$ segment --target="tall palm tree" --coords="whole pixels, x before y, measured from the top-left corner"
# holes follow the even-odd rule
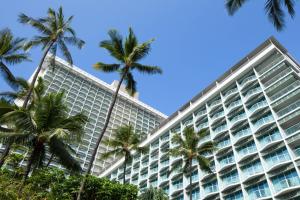
[[[4,30],[0,30],[0,70],[5,80],[9,85],[15,89],[16,89],[17,85],[16,84],[16,79],[10,70],[9,71],[8,65],[12,65],[16,64],[29,60],[29,55],[23,51],[24,44],[25,40],[24,38],[15,38],[9,29],[2,29]]]
[[[15,78],[14,84],[18,87],[17,91],[12,91],[4,92],[0,93],[0,97],[2,97],[2,99],[0,102],[0,117],[6,113],[10,112],[16,109],[17,109],[17,107],[14,102],[16,100],[21,100],[25,98],[28,92],[30,86],[28,82],[25,80],[21,78]],[[31,105],[34,105],[35,101],[37,101],[41,98],[45,91],[44,90],[44,83],[42,78],[39,78],[38,81],[37,85],[34,87],[33,94],[30,99],[31,99]],[[7,156],[9,155],[11,148],[12,144],[19,138],[9,137],[11,138],[6,138],[1,141],[5,144],[5,148],[1,156],[0,161],[0,169],[2,166]],[[2,126],[6,124],[0,124],[0,131],[5,132],[12,131],[6,126],[7,127]]]
[[[146,153],[148,150],[148,148],[139,146],[142,141],[142,135],[136,132],[135,131],[132,125],[123,125],[125,126],[121,126],[114,130],[115,136],[115,138],[110,139],[102,141],[107,145],[107,146],[112,148],[112,150],[102,154],[102,159],[106,159],[112,156],[123,157],[125,158],[123,168],[123,184],[125,184],[126,176],[126,167],[128,163],[132,161],[132,152],[134,151],[138,153]]]
[[[183,168],[183,172],[185,173],[189,173],[189,177],[190,199],[192,200],[192,161],[196,159],[200,168],[200,169],[206,172],[211,172],[210,165],[210,160],[204,156],[205,153],[214,151],[215,147],[215,143],[211,141],[205,142],[201,144],[200,143],[207,134],[207,130],[204,129],[199,131],[200,132],[195,132],[194,128],[192,127],[186,127],[183,131],[183,138],[180,134],[175,134],[172,138],[172,143],[176,144],[177,146],[176,147],[169,150],[170,155],[175,157],[182,156],[183,156],[184,165]]]
[[[71,23],[73,19],[73,15],[65,19],[62,7],[60,7],[57,12],[50,7],[47,12],[48,16],[43,18],[39,18],[35,19],[24,14],[23,13],[19,15],[19,21],[23,24],[27,24],[31,26],[38,31],[41,35],[36,36],[25,45],[25,49],[27,50],[35,46],[42,46],[43,54],[38,67],[32,79],[31,84],[26,97],[24,101],[23,105],[24,109],[27,105],[39,73],[40,72],[46,56],[49,52],[52,54],[50,62],[53,68],[55,64],[54,61],[57,50],[60,50],[68,62],[72,65],[73,61],[72,57],[67,45],[72,45],[80,49],[84,46],[84,41],[78,38],[74,30],[71,26]]]
[[[289,15],[293,18],[295,14],[295,8],[294,10],[295,5],[295,1],[293,0],[266,0],[265,5],[265,11],[269,19],[273,24],[278,31],[280,31],[284,28],[285,24],[285,13],[283,10],[283,5],[287,10]],[[230,15],[234,15],[247,1],[248,0],[226,0],[226,7],[229,14]]]
[[[57,157],[62,165],[71,170],[78,171],[82,170],[81,169],[80,165],[74,157],[69,153],[66,141],[72,141],[80,139],[84,132],[84,126],[87,121],[87,117],[80,113],[73,116],[69,116],[67,107],[64,103],[63,97],[63,93],[51,93],[45,96],[44,96],[38,101],[36,101],[34,105],[29,105],[30,109],[25,109],[21,107],[18,107],[12,111],[5,114],[0,118],[0,123],[13,125],[13,132],[3,133],[0,134],[0,138],[21,138],[25,141],[24,143],[31,149],[27,163],[23,179],[22,186],[20,189],[20,194],[29,174],[33,167],[36,168],[43,166],[45,159],[46,145],[50,147],[50,151]]]
[[[136,91],[136,82],[134,79],[132,72],[135,70],[142,73],[149,74],[160,74],[163,72],[159,67],[140,64],[139,62],[149,54],[153,40],[153,39],[140,44],[139,44],[137,39],[132,29],[129,27],[129,34],[123,43],[122,36],[115,30],[110,30],[108,34],[110,38],[109,40],[105,40],[100,43],[100,47],[105,49],[109,52],[111,56],[117,60],[117,63],[111,64],[107,64],[99,62],[94,65],[95,69],[108,73],[114,72],[118,72],[120,76],[120,79],[117,86],[110,105],[106,118],[104,125],[98,138],[94,149],[86,172],[86,176],[82,180],[77,200],[80,200],[86,179],[87,175],[90,173],[99,145],[108,126],[113,109],[116,102],[121,84],[125,81],[126,86],[126,90],[132,95],[134,95]]]

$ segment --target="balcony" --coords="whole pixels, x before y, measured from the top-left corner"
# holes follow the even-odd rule
[[[271,58],[268,58],[272,61],[270,63],[266,63],[268,64],[260,71],[259,70],[260,77],[263,79],[264,78],[273,71],[279,67],[282,62],[283,60],[284,62],[284,57],[281,55],[274,55],[271,57],[275,57],[275,59]]]
[[[225,125],[222,125],[213,130],[213,133],[214,137],[215,137],[220,134],[226,131],[227,131],[228,127],[227,129],[227,124],[223,124]]]
[[[254,123],[255,132],[262,128],[263,127],[271,122],[275,121],[274,120],[273,116],[272,115],[268,115],[268,116],[262,118],[258,120]]]
[[[300,81],[298,80],[288,86],[286,87],[282,90],[278,92],[272,96],[270,98],[271,101],[274,102],[286,94],[289,93],[294,90],[300,86]]]
[[[243,88],[254,81],[257,80],[255,75],[251,75],[253,76],[250,76],[246,78],[242,81],[240,85],[241,87],[242,88]]]
[[[249,181],[253,179],[254,178],[255,178],[264,174],[263,169],[261,164],[257,164],[250,166],[242,170],[243,171],[242,176],[242,180],[244,183]]]
[[[212,116],[211,120],[214,122],[216,120],[224,116],[224,114],[225,116],[224,111],[220,111],[222,112],[219,112]]]
[[[269,134],[266,136],[262,136],[264,137],[259,138],[260,146],[262,150],[266,149],[275,143],[281,140],[282,138],[278,130],[277,131],[272,133],[273,134]]]
[[[236,126],[234,125],[238,124],[238,122],[240,122],[246,119],[247,119],[246,114],[247,113],[244,113],[240,114],[234,117],[230,120],[231,127]]]
[[[292,112],[293,111],[294,111],[300,107],[300,100],[296,101],[298,102],[293,103],[290,105],[284,108],[279,111],[278,111],[277,115],[280,117],[281,117],[287,114]]]
[[[236,133],[235,132],[234,139],[234,143],[240,142],[239,141],[247,136],[253,135],[252,134],[251,129],[249,128],[245,129],[243,129],[241,130]]]
[[[224,94],[224,98],[227,99],[232,96],[238,92],[238,88],[235,88],[231,89]]]
[[[254,114],[263,109],[264,107],[265,109],[268,105],[267,101],[266,100],[262,100],[264,101],[261,101],[257,103],[256,103],[249,108],[249,111],[250,117]]]
[[[262,92],[262,88],[261,87],[258,87],[254,88],[248,91],[245,96],[246,101],[247,101],[253,96]]]
[[[220,99],[213,101],[209,106],[210,109],[214,108],[216,106],[221,104],[221,102],[222,104],[221,99]]]
[[[208,122],[203,122],[205,123],[202,123],[196,126],[197,129],[200,130],[208,127],[209,123],[208,125]]]
[[[265,88],[266,88],[274,84],[281,79],[292,72],[291,68],[288,68],[284,70],[273,77],[264,84]]]
[[[284,179],[280,180],[273,180],[273,184],[276,192],[277,192],[276,196],[292,190],[294,190],[297,188],[294,188],[300,185],[300,181],[298,176],[297,175],[297,174],[291,176],[290,173],[288,177],[287,175]]]
[[[227,108],[227,113],[229,113],[234,109],[241,106],[242,105],[242,101],[240,99],[238,100],[233,102],[229,104],[229,106]]]

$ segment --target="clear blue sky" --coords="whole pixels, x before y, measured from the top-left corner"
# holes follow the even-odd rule
[[[81,51],[72,49],[73,58],[75,64],[90,73],[109,83],[114,79],[119,78],[115,75],[107,75],[94,70],[91,65],[98,61],[113,62],[106,52],[98,47],[99,41],[107,38],[107,30],[114,28],[119,30],[123,35],[127,34],[128,26],[132,27],[141,41],[156,37],[151,53],[144,63],[162,66],[164,74],[160,76],[148,76],[136,74],[141,100],[159,110],[169,115],[175,111],[182,105],[216,79],[223,73],[271,35],[275,36],[289,51],[296,59],[300,60],[300,19],[298,15],[300,15],[299,3],[296,4],[297,15],[294,20],[287,19],[287,27],[283,32],[277,33],[264,14],[263,7],[263,1],[250,1],[233,17],[228,16],[225,9],[223,0],[96,0],[78,1],[64,0],[60,1],[54,0],[29,0],[25,1],[15,0],[1,1],[0,28],[9,27],[17,36],[30,37],[37,33],[32,28],[17,23],[17,16],[21,11],[34,17],[44,16],[48,7],[58,8],[62,4],[66,15],[75,15],[73,23],[79,37],[86,41],[86,45]],[[42,54],[38,48],[31,52],[33,62],[27,62],[10,68],[18,76],[29,78]],[[0,78],[0,91],[9,89]]]

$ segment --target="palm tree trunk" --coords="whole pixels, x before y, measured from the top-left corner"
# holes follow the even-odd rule
[[[190,184],[189,182],[190,188],[190,200],[192,200],[192,162],[191,160],[189,165],[190,165],[189,169],[190,167]]]
[[[9,153],[11,148],[12,143],[10,140],[7,145],[6,145],[3,153],[2,154],[0,161],[0,169],[2,167],[5,161],[5,160]]]
[[[55,41],[51,41],[53,42],[50,42],[48,46],[44,51],[42,58],[40,61],[39,65],[36,71],[30,84],[30,86],[24,101],[23,104],[23,108],[26,108],[27,106],[33,91],[35,84],[35,83],[42,68],[42,66],[44,62],[46,56],[53,45]]]
[[[49,166],[52,161],[54,157],[54,153],[52,153],[50,157],[46,166],[46,167],[50,167]]]
[[[96,147],[94,149],[90,160],[88,166],[88,168],[84,177],[81,183],[80,189],[78,193],[77,200],[80,200],[81,198],[81,194],[83,191],[85,183],[86,180],[88,175],[89,175],[94,162],[99,145],[102,139],[107,128],[111,117],[112,111],[116,102],[120,88],[125,77],[126,76],[129,69],[126,65],[124,73],[122,75],[115,92],[113,98],[113,99],[110,105],[105,122],[105,123],[98,139],[96,143]]]
[[[22,193],[22,191],[26,182],[28,177],[31,170],[32,165],[34,160],[34,158],[39,151],[41,149],[39,148],[41,144],[37,141],[27,163],[26,168],[22,181],[21,185],[18,192],[18,196],[21,197]]]
[[[123,172],[123,184],[125,184],[126,180],[126,171],[127,159],[127,155],[125,155],[125,158]]]

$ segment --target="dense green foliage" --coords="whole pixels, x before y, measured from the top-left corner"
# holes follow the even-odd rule
[[[76,198],[77,193],[82,176],[78,175],[71,175],[67,177],[62,170],[45,168],[40,170],[35,171],[33,175],[28,179],[28,183],[24,189],[22,195],[19,200],[24,200],[29,198],[31,200],[72,200]],[[94,176],[88,176],[82,196],[82,200],[133,200],[137,199],[138,190],[136,186],[125,184],[125,185],[102,178],[98,178]],[[6,170],[2,170],[0,173],[0,199],[10,200],[14,200],[18,199],[17,196],[18,185],[20,184],[20,177],[14,177],[12,173]]]
[[[139,200],[167,200],[169,199],[168,196],[162,189],[150,187],[146,190],[139,196]]]

